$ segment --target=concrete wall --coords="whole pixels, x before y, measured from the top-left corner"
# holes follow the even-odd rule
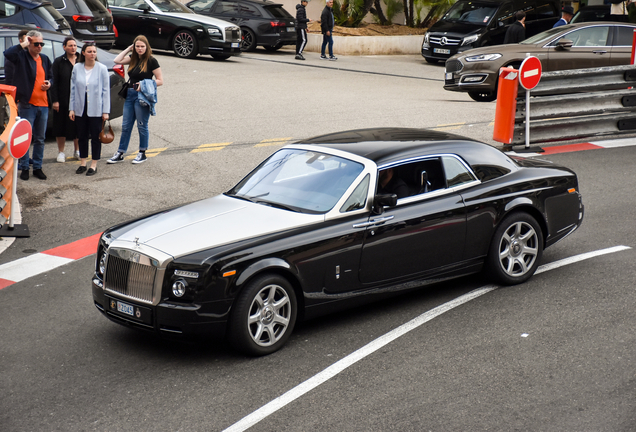
[[[409,36],[333,36],[334,44],[333,46],[334,54],[345,55],[377,55],[400,54],[420,54],[423,39],[423,35],[412,35]],[[322,35],[309,33],[306,52],[320,52],[322,43]]]

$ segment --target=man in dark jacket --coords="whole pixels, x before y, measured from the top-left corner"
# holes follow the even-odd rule
[[[9,61],[5,61],[5,84],[9,85],[13,85],[13,81],[14,71],[15,67],[13,63]],[[23,29],[18,33],[18,37],[19,43],[23,42],[26,38],[26,36],[29,30]]]
[[[520,11],[515,14],[516,22],[511,25],[506,32],[504,40],[504,44],[511,44],[518,43],[526,39],[525,34],[525,21],[526,15],[524,11]]]
[[[41,52],[44,45],[42,34],[36,30],[32,30],[27,33],[26,40],[4,51],[5,58],[14,64],[15,70],[13,84],[16,88],[18,103],[18,112],[19,116],[28,120],[32,127],[32,142],[33,176],[46,181],[46,176],[42,170],[42,166],[44,151],[44,140],[48,117],[48,101],[47,92],[51,86],[52,76],[51,60]],[[19,160],[19,168],[22,172],[20,178],[24,180],[29,180],[29,151]]]
[[[326,60],[331,60],[333,61],[338,59],[333,55],[333,29],[335,25],[335,21],[332,8],[333,6],[333,0],[327,0],[326,5],[322,12],[321,17],[321,29],[323,36],[323,41],[321,49],[321,54],[320,58]],[[329,48],[329,59],[325,55],[325,49],[328,44]]]
[[[307,23],[313,20],[308,19],[306,13],[306,7],[309,1],[310,0],[301,0],[300,4],[296,5],[296,30],[297,34],[296,49],[296,54],[295,59],[300,60],[305,60],[302,53],[307,43]]]

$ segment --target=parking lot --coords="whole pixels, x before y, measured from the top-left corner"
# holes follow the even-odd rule
[[[493,287],[482,277],[462,278],[379,303],[300,324],[283,350],[259,359],[240,356],[222,342],[187,344],[169,342],[110,323],[95,310],[90,291],[94,255],[25,280],[0,290],[0,429],[8,431],[56,430],[65,431],[220,431],[224,430],[347,431],[567,430],[628,431],[636,426],[634,279],[636,275],[633,226],[634,146],[551,155],[544,158],[576,170],[586,210],[582,228],[543,254],[542,265],[619,246],[624,248],[537,274],[527,283],[507,288]],[[305,62],[294,61],[292,51],[258,51],[225,61],[214,61],[208,56],[185,61],[165,52],[156,54],[164,75],[156,116],[150,119],[150,159],[142,165],[106,165],[104,158],[95,177],[75,176],[76,162],[55,163],[56,143],[47,141],[44,170],[50,179],[18,183],[23,223],[29,224],[31,238],[17,240],[0,255],[0,265],[99,233],[111,225],[155,211],[215,195],[228,189],[267,155],[288,142],[342,130],[383,126],[434,128],[496,144],[491,140],[495,103],[475,103],[466,95],[442,90],[444,67],[426,64],[421,56],[340,57],[337,62],[323,62],[309,52]],[[353,361],[347,357],[415,319],[421,323]],[[484,294],[437,315],[437,308],[485,286]],[[274,410],[260,409],[284,394]],[[105,157],[116,150],[116,141],[102,150]],[[138,137],[134,134],[129,151],[134,152]],[[120,118],[112,123],[119,137]]]

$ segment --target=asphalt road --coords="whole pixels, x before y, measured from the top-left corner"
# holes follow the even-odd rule
[[[523,285],[496,289],[436,317],[364,357],[258,421],[250,431],[510,431],[631,431],[636,429],[636,328],[634,280],[636,276],[634,248],[542,272]],[[480,277],[465,278],[299,325],[284,349],[264,358],[244,358],[220,341],[190,345],[168,342],[118,326],[103,318],[91,303],[90,282],[95,256],[91,256],[0,290],[0,431],[221,431],[238,423],[245,417],[394,329],[490,282]],[[438,127],[452,123],[463,123],[455,132],[487,141],[495,104],[476,104],[466,96],[440,91],[442,68],[424,64],[418,56],[342,58],[324,68],[318,58],[299,65],[282,53],[272,56],[260,52],[227,62],[215,62],[206,58],[184,61],[165,55],[158,56],[167,82],[160,90],[159,115],[151,120],[151,148],[167,148],[141,166],[100,164],[96,177],[75,176],[73,163],[55,164],[55,144],[47,145],[45,170],[50,180],[20,182],[18,191],[32,238],[18,240],[0,256],[0,264],[99,232],[111,224],[157,209],[206,197],[226,189],[281,144],[257,146],[267,139],[302,138],[344,129],[380,126]],[[542,264],[618,245],[635,247],[634,146],[546,156],[577,171],[587,213],[582,228],[544,253]],[[233,142],[221,150],[192,153],[203,144]]]

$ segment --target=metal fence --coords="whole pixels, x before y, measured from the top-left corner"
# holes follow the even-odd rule
[[[636,88],[636,66],[630,65],[549,72],[542,74],[540,84],[530,92],[530,143],[539,143],[636,133]],[[519,91],[512,143],[508,146],[525,144],[525,91]]]

